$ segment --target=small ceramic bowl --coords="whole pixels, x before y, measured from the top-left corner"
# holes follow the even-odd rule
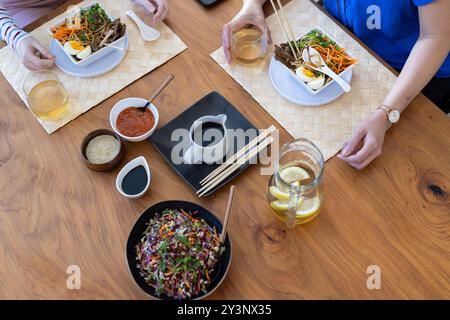
[[[122,168],[118,175],[116,179],[116,187],[119,192],[125,197],[132,199],[141,198],[148,190],[150,185],[151,177],[151,172],[148,164],[146,160],[143,156],[141,156],[131,161]],[[128,194],[124,191],[122,187],[122,183],[126,175],[132,170],[139,166],[143,166],[146,172],[147,176],[147,182],[145,187],[143,191],[137,194]]]
[[[123,157],[125,152],[125,147],[123,142],[121,138],[116,134],[110,130],[106,129],[100,129],[94,131],[90,133],[84,138],[82,143],[80,152],[81,158],[84,164],[89,168],[94,171],[100,172],[109,171],[115,168],[119,164]],[[115,158],[108,162],[100,164],[95,164],[88,161],[86,154],[86,149],[90,141],[94,138],[101,135],[110,135],[117,139],[120,143],[120,148],[119,152]]]
[[[157,109],[152,103],[149,108],[153,114],[155,121],[153,128],[146,133],[140,136],[134,137],[129,137],[122,134],[118,130],[116,125],[117,119],[120,113],[125,109],[129,107],[141,107],[145,106],[148,101],[144,99],[138,98],[128,98],[120,101],[113,107],[110,113],[110,124],[113,130],[123,139],[127,141],[134,142],[138,142],[143,141],[149,138],[157,128],[159,120],[159,114]]]

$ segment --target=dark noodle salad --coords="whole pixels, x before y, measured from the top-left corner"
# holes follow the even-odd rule
[[[161,214],[157,213],[150,221],[144,235],[136,247],[137,257],[138,262],[137,267],[148,284],[154,288],[157,296],[164,294],[175,299],[188,299],[207,292],[206,288],[211,282],[211,276],[221,253],[219,238],[216,229],[211,227],[202,219],[194,218],[197,211],[190,214],[181,209],[177,210],[166,209]]]

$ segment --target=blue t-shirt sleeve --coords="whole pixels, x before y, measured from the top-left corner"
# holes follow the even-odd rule
[[[436,0],[412,0],[415,5],[418,6],[423,6],[428,4]]]

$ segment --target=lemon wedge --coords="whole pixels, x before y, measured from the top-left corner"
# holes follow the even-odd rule
[[[281,183],[277,175],[275,178],[275,183],[276,187],[282,191],[282,192],[289,193],[289,192],[290,187],[291,187],[298,187],[301,185],[300,181],[296,181],[290,184],[290,186],[288,186],[285,184]]]
[[[279,200],[288,200],[290,199],[290,195],[289,192],[286,192],[280,189],[279,187],[275,186],[271,186],[269,189],[270,194],[274,197]]]
[[[289,202],[287,201],[278,200],[271,202],[271,206],[274,210],[279,211],[284,211],[288,210],[289,206]]]
[[[315,214],[319,211],[320,207],[320,201],[318,196],[317,196],[313,198],[302,198],[302,200],[299,205],[297,212],[296,211],[297,216],[304,218]]]
[[[277,211],[287,211],[289,208],[289,199],[285,200],[278,200],[271,202],[271,207]],[[301,208],[300,207],[303,201],[303,197],[300,197],[297,204],[297,208]]]
[[[280,177],[286,182],[291,184],[304,180],[308,179],[311,177],[309,175],[303,168],[295,166],[291,166],[284,169],[280,172]]]

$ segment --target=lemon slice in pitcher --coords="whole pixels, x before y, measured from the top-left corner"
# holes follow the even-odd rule
[[[271,204],[270,204],[273,209],[277,211],[284,212],[282,211],[287,211],[289,207],[289,202],[287,201],[278,200],[271,202]]]
[[[269,189],[270,194],[274,197],[279,200],[288,200],[290,199],[290,195],[289,192],[286,192],[276,186],[271,186]]]
[[[271,207],[277,211],[287,211],[289,208],[289,200],[275,200],[277,201],[272,201],[270,205],[271,205]],[[303,197],[300,197],[297,204],[297,208],[301,208],[300,207],[303,201]]]
[[[300,167],[296,166],[292,166],[284,169],[280,172],[280,177],[286,182],[291,184],[297,182],[304,180],[306,180],[310,178],[310,176],[307,172],[307,171]]]
[[[297,217],[301,217],[303,218],[314,215],[315,214],[319,211],[320,207],[320,201],[318,196],[317,196],[313,198],[302,198],[302,200],[297,211]]]

